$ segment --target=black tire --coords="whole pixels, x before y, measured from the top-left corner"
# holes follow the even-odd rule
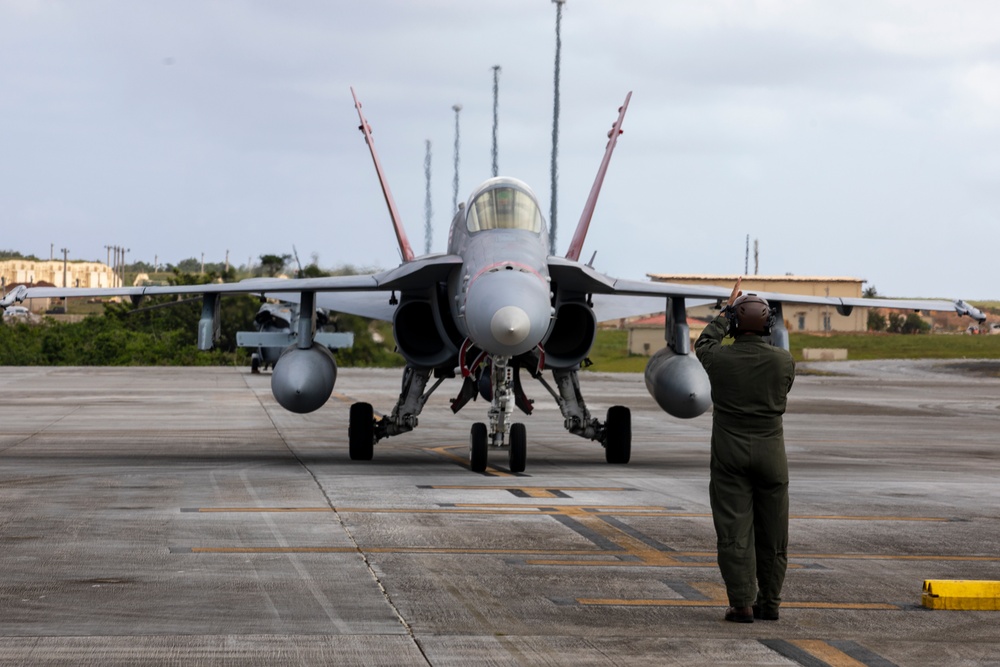
[[[251,357],[251,373],[256,374],[260,374],[260,360],[258,355],[255,352]]]
[[[622,406],[613,406],[608,410],[605,428],[605,440],[604,444],[607,464],[626,464],[630,461],[631,449],[631,416],[629,408]]]
[[[478,422],[472,425],[470,435],[470,469],[474,472],[484,472],[487,466],[488,450],[488,434],[486,424]]]
[[[526,426],[522,423],[512,423],[509,439],[509,470],[514,473],[519,473],[525,471],[526,461]]]
[[[374,435],[374,414],[372,406],[367,403],[355,403],[350,406],[349,421],[349,454],[351,460],[369,460],[373,459]]]

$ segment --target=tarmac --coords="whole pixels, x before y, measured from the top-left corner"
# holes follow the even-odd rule
[[[682,422],[659,411],[638,374],[583,373],[582,390],[595,416],[618,403],[632,408],[633,450],[629,465],[608,465],[599,445],[565,433],[557,406],[539,384],[525,381],[535,412],[522,418],[528,433],[527,470],[510,474],[503,451],[493,451],[485,475],[468,470],[468,434],[473,421],[485,421],[487,404],[479,399],[454,416],[448,406],[460,383],[448,380],[430,398],[415,432],[378,443],[372,462],[349,461],[347,443],[348,404],[361,399],[388,413],[400,388],[400,370],[341,369],[331,402],[310,416],[284,412],[271,397],[268,374],[252,375],[247,368],[0,368],[0,665],[630,665],[899,665],[1000,665],[1000,611],[929,610],[920,605],[924,580],[1000,580],[1000,380],[989,362],[842,362],[801,364],[784,423],[791,475],[790,563],[779,622],[724,623],[725,592],[715,561],[715,540],[708,502],[710,414]]]

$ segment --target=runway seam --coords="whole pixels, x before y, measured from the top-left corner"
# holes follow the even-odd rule
[[[60,416],[56,419],[46,424],[37,430],[18,441],[0,450],[0,453],[5,453],[27,442],[33,438],[44,433],[53,426],[59,423],[68,417],[73,415],[80,410],[82,406],[76,406],[69,412]]]
[[[412,628],[393,601],[391,596],[372,565],[367,555],[362,549],[346,524],[326,490],[315,474],[288,443],[273,420],[270,413],[257,395],[257,400],[282,443],[297,462],[313,480],[353,547],[360,557],[387,604],[402,626],[418,651],[428,666],[432,664],[419,640],[416,636]]]

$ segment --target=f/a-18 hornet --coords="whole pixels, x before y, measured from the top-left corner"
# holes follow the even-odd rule
[[[713,301],[728,298],[730,289],[614,279],[579,261],[600,189],[620,133],[631,95],[627,94],[610,131],[603,159],[565,257],[549,256],[547,228],[536,196],[526,183],[507,177],[492,178],[479,185],[453,216],[446,254],[414,255],[383,172],[368,123],[356,96],[354,102],[381,186],[403,260],[397,268],[369,275],[283,280],[258,280],[219,285],[101,289],[32,288],[19,290],[6,301],[35,297],[122,294],[203,293],[204,302],[198,346],[208,349],[218,332],[218,295],[225,293],[253,293],[299,303],[301,312],[294,343],[284,351],[272,377],[272,391],[277,401],[289,411],[304,413],[319,409],[331,395],[336,377],[334,356],[315,340],[317,307],[391,321],[397,348],[405,360],[401,393],[390,413],[376,420],[371,404],[355,402],[349,410],[349,455],[354,460],[369,460],[378,441],[412,431],[429,396],[447,379],[460,378],[461,384],[450,406],[455,413],[478,395],[490,403],[485,422],[473,423],[470,435],[470,468],[485,471],[489,449],[506,447],[511,472],[525,469],[527,437],[524,423],[514,419],[514,409],[530,415],[534,406],[522,388],[521,371],[540,383],[559,406],[567,432],[601,444],[608,463],[628,463],[631,452],[631,421],[628,407],[612,406],[603,421],[590,413],[583,398],[578,373],[593,344],[599,320],[651,312],[649,297],[657,297],[666,309],[666,347],[651,358],[645,370],[645,386],[663,410],[679,419],[701,415],[711,403],[708,376],[691,353],[685,300]],[[954,311],[983,321],[984,315],[963,301],[838,298],[759,292],[775,309],[771,343],[789,347],[782,312],[783,303],[828,304],[846,316],[855,306]]]

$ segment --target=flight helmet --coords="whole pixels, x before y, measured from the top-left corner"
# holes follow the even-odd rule
[[[735,300],[732,306],[728,308],[727,317],[729,324],[729,333],[734,336],[744,333],[753,333],[764,336],[769,335],[775,319],[774,312],[764,298],[752,293],[748,293],[740,296]]]

